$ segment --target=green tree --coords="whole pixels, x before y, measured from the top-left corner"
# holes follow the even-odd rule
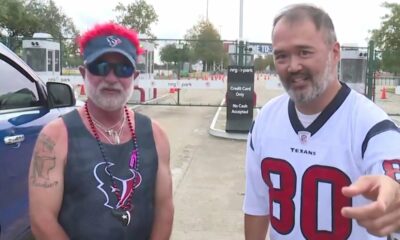
[[[267,66],[267,64],[264,58],[262,57],[258,57],[254,59],[254,65],[255,71],[265,71],[265,70]]]
[[[8,37],[31,37],[36,32],[45,32],[50,34],[54,37],[75,37],[77,33],[76,28],[71,19],[66,16],[55,4],[53,0],[0,0],[0,30],[6,32]]]
[[[77,53],[77,47],[74,41],[61,41],[64,38],[70,38],[74,39],[79,34],[71,19],[64,14],[55,4],[53,0],[0,0],[0,32],[4,32],[7,37],[11,39],[9,47],[18,53],[21,46],[21,38],[30,38],[36,32],[44,32],[50,34],[60,42],[63,55],[62,58],[67,59],[73,53]]]
[[[78,35],[78,31],[73,23],[72,19],[65,15],[55,4],[54,0],[30,0],[26,7],[31,15],[35,16],[34,26],[35,32],[45,32],[51,34],[54,38],[59,40],[62,54],[62,63],[63,67],[68,65],[77,66],[80,58],[80,56],[77,56],[78,48],[76,44],[75,39]]]
[[[120,14],[117,17],[117,22],[123,25],[134,29],[140,33],[145,34],[150,38],[155,38],[154,34],[151,31],[151,24],[158,22],[158,17],[153,6],[149,4],[147,4],[145,0],[136,0],[134,2],[125,6],[125,5],[119,2],[114,10],[116,12]]]
[[[168,44],[163,47],[160,51],[160,60],[165,63],[172,63],[179,74],[181,69],[181,65],[185,62],[188,62],[190,58],[190,50],[188,45],[186,44],[182,44],[180,43],[176,44],[172,43],[174,44]]]
[[[32,15],[36,17],[35,26],[35,32],[45,32],[50,34],[54,37],[59,38],[67,38],[76,37],[78,33],[74,24],[71,18],[67,17],[55,4],[54,0],[30,0],[26,6],[27,11]]]
[[[160,60],[165,63],[174,63],[178,61],[177,53],[177,49],[175,44],[168,44],[161,48],[160,53]]]
[[[266,65],[269,66],[269,70],[271,71],[275,71],[275,65],[274,60],[272,55],[268,55],[265,57]]]
[[[372,34],[371,39],[375,41],[377,46],[382,52],[381,70],[397,73],[400,73],[400,4],[396,3],[390,3],[386,2],[381,5],[387,9],[391,12],[382,17],[381,25],[379,29],[375,29],[371,31]]]
[[[254,66],[256,71],[266,71],[268,67],[270,71],[274,71],[275,69],[274,63],[273,61],[273,57],[270,55],[266,56],[263,56],[265,57],[260,56],[256,58],[255,58],[254,62]]]
[[[197,24],[187,31],[185,38],[186,40],[190,40],[191,49],[193,49],[192,61],[202,60],[204,68],[209,67],[215,64],[219,64],[222,62],[227,63],[227,55],[224,50],[223,43],[220,38],[220,35],[216,29],[210,21],[200,20]],[[209,69],[203,69],[207,71]]]
[[[28,35],[32,33],[32,29],[30,27],[29,23],[36,19],[36,18],[26,11],[25,1],[21,0],[0,0],[0,32],[4,32],[7,37],[19,37]]]

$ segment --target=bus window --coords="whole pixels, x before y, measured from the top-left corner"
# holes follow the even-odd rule
[[[46,61],[45,63],[46,57],[46,49],[40,48],[24,48],[23,51],[23,58],[26,63],[35,71],[40,72],[45,72],[46,70]]]

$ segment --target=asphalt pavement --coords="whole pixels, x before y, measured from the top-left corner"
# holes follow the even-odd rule
[[[207,94],[208,99],[212,98],[214,102],[218,100],[221,107],[216,108],[180,106],[139,106],[137,110],[144,113],[157,120],[166,131],[171,143],[171,165],[173,177],[174,191],[175,217],[171,240],[201,240],[208,239],[229,240],[244,239],[243,228],[243,217],[242,206],[245,180],[244,171],[245,147],[247,134],[229,133],[225,132],[226,116],[226,107],[223,107],[224,101],[224,92],[212,92]],[[375,102],[389,114],[398,125],[400,121],[400,96],[388,92],[385,99],[381,98],[380,91],[378,87]],[[282,93],[283,89],[278,82],[271,81],[266,85],[271,88],[265,88],[265,81],[256,81],[256,86],[258,97],[257,106],[261,106],[270,99]],[[201,99],[205,94],[201,92],[182,92],[183,101],[193,99]],[[174,101],[176,95],[167,92],[160,94],[163,102]],[[258,114],[258,109],[254,109],[254,116]]]

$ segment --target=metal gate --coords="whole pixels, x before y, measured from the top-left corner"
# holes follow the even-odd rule
[[[247,66],[254,66],[254,108],[260,108],[271,98],[284,92],[278,77],[275,72],[272,56],[272,45],[268,43],[238,42],[233,40],[147,39],[141,39],[142,45],[146,50],[139,61],[138,68],[141,73],[135,83],[135,90],[132,99],[133,104],[150,105],[189,106],[204,106],[213,107],[226,106],[224,102],[227,92],[227,72],[228,66],[236,65]],[[389,61],[393,61],[393,56],[397,54],[392,51],[377,51],[371,41],[368,48],[343,46],[338,75],[340,80],[345,82],[378,104],[392,116],[400,116],[400,75],[388,71],[383,71],[383,66]],[[74,39],[54,39],[61,47],[58,59],[53,60],[60,63],[59,79],[64,80],[69,78],[80,79],[78,66],[82,63]],[[15,51],[19,55],[24,58],[23,45],[23,38],[0,38],[0,40]],[[83,92],[80,85],[76,90],[77,97],[82,98]]]

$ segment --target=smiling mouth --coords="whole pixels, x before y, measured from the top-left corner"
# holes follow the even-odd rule
[[[306,85],[309,80],[308,78],[304,76],[303,78],[303,76],[301,77],[291,78],[290,81],[290,86],[295,89],[300,89],[306,87]]]

